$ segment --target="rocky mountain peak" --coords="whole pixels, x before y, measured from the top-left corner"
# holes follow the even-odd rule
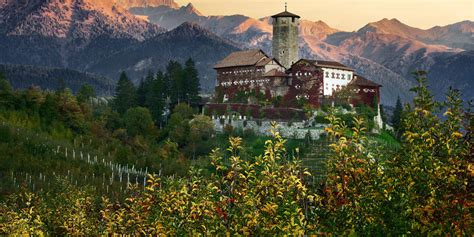
[[[194,14],[198,16],[203,16],[203,15],[192,3],[188,3],[188,5],[185,5],[187,6],[180,8],[185,11],[186,11],[187,14]]]
[[[303,35],[311,35],[315,36],[320,35],[327,35],[339,32],[339,30],[332,28],[324,22],[320,20],[315,22],[306,20],[301,20],[300,23],[300,34]]]
[[[178,34],[183,36],[187,36],[206,35],[215,35],[212,33],[208,30],[202,27],[198,24],[193,22],[184,22],[169,33]]]
[[[130,38],[142,40],[155,35],[164,31],[164,30],[155,25],[149,23],[134,16],[121,6],[116,4],[115,0],[51,0],[47,1],[39,0],[22,0],[20,1],[8,1],[0,10],[0,32],[8,35],[27,36],[33,35],[57,38],[78,38],[89,39],[99,37],[105,35],[112,38]]]
[[[173,0],[114,0],[117,4],[127,9],[138,7],[142,8],[145,7],[153,7],[166,6],[174,9],[178,9],[179,5]]]
[[[162,38],[170,38],[184,40],[191,42],[195,42],[204,39],[207,41],[211,40],[212,41],[232,46],[236,48],[240,48],[240,46],[235,43],[228,40],[222,38],[203,27],[196,23],[190,22],[185,22],[180,25],[174,29],[162,35],[157,36],[155,39],[158,40],[162,40]]]

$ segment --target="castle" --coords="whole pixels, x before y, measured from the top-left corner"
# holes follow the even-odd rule
[[[328,61],[304,59],[299,59],[298,41],[300,16],[289,12],[285,5],[285,11],[272,16],[273,22],[272,58],[261,50],[256,49],[234,52],[216,64],[214,68],[217,74],[216,97],[217,103],[230,103],[257,104],[262,101],[272,103],[274,107],[298,108],[304,104],[308,104],[314,107],[320,107],[324,101],[330,101],[335,98],[338,93],[344,90],[348,96],[344,99],[351,105],[364,104],[370,106],[377,106],[380,102],[380,90],[381,86],[355,73],[354,69],[335,61]]]

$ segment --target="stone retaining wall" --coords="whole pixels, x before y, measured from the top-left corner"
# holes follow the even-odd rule
[[[213,116],[212,118],[215,128],[216,132],[223,132],[225,126],[229,124],[235,129],[240,129],[244,130],[249,129],[253,130],[257,135],[271,136],[271,121],[265,120],[259,121],[251,120],[247,120],[243,118],[246,116],[238,116],[233,118],[229,116]],[[294,122],[276,121],[278,130],[282,136],[282,137],[287,138],[304,139],[306,135],[309,131],[313,140],[319,139],[321,134],[325,133],[324,129],[326,125],[322,124],[318,124],[314,127],[309,127],[310,123],[306,121]]]

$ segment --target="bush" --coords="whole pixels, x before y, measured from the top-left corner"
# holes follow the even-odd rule
[[[146,136],[152,134],[155,128],[153,120],[149,110],[147,108],[139,107],[128,109],[124,116],[124,122],[127,132],[131,136],[135,136],[140,134]]]
[[[11,129],[7,126],[2,125],[1,127],[0,125],[0,142],[4,142],[6,143],[11,141],[12,139],[12,134],[13,136]]]
[[[351,111],[352,109],[351,105],[350,105],[346,103],[342,103],[337,105],[339,106],[347,110],[347,111]]]
[[[316,123],[325,124],[329,124],[329,120],[327,119],[326,118],[324,115],[319,115],[315,116],[315,121]]]
[[[339,114],[335,117],[338,117],[345,123],[347,127],[352,128],[354,127],[354,123],[353,122],[354,116],[350,114]],[[364,122],[366,122],[365,119]]]
[[[255,133],[253,129],[248,128],[244,130],[243,134],[244,138],[248,138],[256,136],[255,135]]]
[[[328,113],[331,107],[330,105],[325,104],[321,106],[321,110],[327,113],[327,111]]]
[[[228,125],[225,125],[223,129],[223,133],[227,136],[231,136],[233,134],[234,130],[233,126],[230,124],[226,124]]]

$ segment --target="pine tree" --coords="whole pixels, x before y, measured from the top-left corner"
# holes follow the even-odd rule
[[[149,71],[147,76],[143,81],[142,79],[137,89],[137,102],[138,106],[145,107],[146,107],[147,95],[150,94],[151,89],[154,79],[155,79],[153,73],[150,71]]]
[[[58,82],[57,86],[57,88],[56,92],[59,93],[63,93],[66,89],[67,88],[65,80],[61,78],[62,79],[58,79],[57,84]]]
[[[40,107],[39,113],[43,122],[47,125],[49,125],[55,120],[58,118],[58,104],[57,97],[52,94],[48,93],[46,96],[45,100]]]
[[[198,72],[196,68],[195,69],[195,64],[193,60],[190,58],[186,61],[185,66],[184,73],[184,77],[185,93],[187,103],[198,102],[199,100],[200,83],[199,81]]]
[[[403,110],[403,107],[399,96],[397,99],[397,100],[395,109],[393,114],[392,121],[391,121],[394,128],[396,132],[398,132],[400,128],[401,118]]]
[[[130,108],[134,107],[136,104],[136,91],[135,87],[131,81],[128,78],[125,72],[122,72],[119,81],[117,85],[114,102],[113,103],[114,109],[121,114],[123,114]]]
[[[164,97],[167,98],[171,99],[171,81],[170,77],[167,72],[163,74],[164,73],[160,72],[158,73],[162,73],[163,85],[163,87]],[[158,78],[158,75],[157,76]]]
[[[13,94],[13,90],[9,82],[7,81],[2,72],[0,72],[0,107],[4,107],[9,108],[13,106],[12,102]]]
[[[77,100],[82,103],[88,101],[92,98],[95,97],[95,92],[92,86],[87,83],[84,83],[79,90],[77,94]]]
[[[181,102],[186,99],[183,96],[185,88],[185,84],[183,78],[183,69],[181,64],[175,61],[171,61],[168,63],[166,75],[169,85],[171,101],[171,103],[176,104]]]
[[[1,71],[0,73],[0,92],[3,93],[11,93],[13,89],[12,88],[10,84],[6,79],[3,73]]]
[[[163,115],[162,117],[165,107],[165,99],[166,99],[164,91],[164,77],[162,72],[158,72],[156,76],[156,79],[151,83],[150,88],[146,96],[146,107],[149,108],[149,109],[156,124],[161,126],[161,125],[163,121]]]

